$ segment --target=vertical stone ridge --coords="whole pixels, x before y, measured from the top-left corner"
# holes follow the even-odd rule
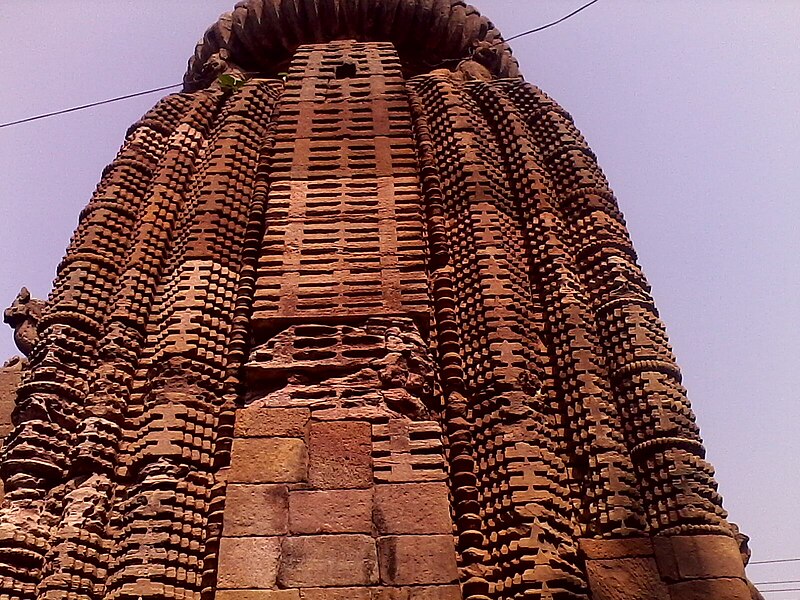
[[[590,149],[568,116],[551,99],[531,85],[502,86],[525,123],[529,139],[537,141],[545,170],[549,173],[558,192],[558,211],[567,227],[574,253],[576,270],[588,291],[597,331],[622,419],[630,455],[636,469],[651,532],[661,534],[715,533],[731,535],[711,467],[704,459],[705,453],[692,410],[681,382],[681,376],[644,275],[636,262],[636,255],[614,197]]]
[[[231,330],[227,347],[227,361],[225,377],[223,402],[219,409],[213,458],[214,474],[214,484],[210,491],[206,545],[206,554],[203,565],[201,599],[212,600],[216,592],[220,544],[223,531],[224,512],[227,495],[227,473],[230,462],[237,406],[242,404],[246,388],[244,376],[244,367],[251,340],[250,323],[253,306],[260,244],[267,226],[265,217],[266,205],[270,187],[270,169],[275,140],[275,126],[283,90],[281,85],[281,93],[275,100],[272,117],[266,130],[259,154],[248,220],[243,237],[241,262],[236,299],[231,318]]]
[[[515,593],[513,588],[523,585],[529,593],[535,593],[539,585],[542,597],[554,592],[581,595],[585,585],[576,558],[574,518],[567,466],[560,455],[558,414],[553,412],[552,391],[548,392],[549,360],[544,342],[536,334],[540,311],[527,281],[527,243],[524,238],[524,215],[505,185],[506,169],[490,158],[501,154],[479,107],[460,84],[443,75],[415,78],[410,86],[429,103],[427,120],[435,121],[437,159],[448,203],[450,247],[457,249],[454,267],[462,314],[457,317],[461,328],[472,328],[483,323],[501,334],[495,343],[489,333],[489,359],[496,367],[484,375],[473,367],[469,406],[465,414],[470,437],[461,441],[473,451],[473,472],[480,474],[477,523],[492,541],[483,541],[482,558],[467,570],[474,576],[464,593],[479,587],[482,571],[485,591],[475,593],[503,596]],[[466,269],[473,269],[472,244],[478,248],[477,263],[485,312],[466,316],[464,306],[480,306],[475,287],[470,291]],[[527,556],[538,557],[515,584],[511,574]],[[471,230],[474,243],[455,237]],[[457,352],[467,352],[465,360],[479,366],[462,345]],[[538,478],[533,475],[543,467],[550,478]],[[508,479],[498,478],[498,468],[508,469]],[[467,339],[477,331],[466,329]],[[526,359],[513,359],[517,351]],[[480,248],[484,248],[486,259],[481,259]],[[516,338],[523,330],[528,337]]]
[[[106,536],[113,496],[115,492],[118,446],[124,434],[124,420],[149,317],[153,295],[171,244],[176,217],[183,205],[185,187],[203,149],[204,143],[221,98],[219,93],[211,91],[196,95],[188,111],[168,139],[162,164],[141,207],[141,216],[131,230],[131,250],[121,261],[123,267],[110,296],[98,346],[98,358],[88,376],[88,393],[83,402],[65,485],[63,508],[55,516],[54,539],[37,588],[37,596],[45,598],[67,592],[89,598],[102,597],[111,546]]]
[[[219,413],[226,394],[227,350],[237,292],[242,250],[259,158],[281,83],[253,81],[226,99],[196,172],[186,190],[186,202],[176,219],[175,250],[171,253],[154,295],[152,313],[127,417],[118,475],[124,485],[118,490],[110,527],[116,540],[105,596],[115,598],[201,597],[211,497],[215,479],[214,458]],[[173,524],[150,534],[144,543],[136,538],[151,517],[151,509]],[[141,580],[141,564],[149,565],[147,582]]]
[[[83,212],[65,258],[59,266],[55,283],[40,326],[39,342],[34,350],[26,380],[19,389],[14,419],[17,427],[4,448],[2,474],[9,492],[0,515],[0,537],[6,559],[1,563],[3,593],[11,597],[32,597],[49,542],[51,523],[59,517],[58,498],[62,491],[51,489],[60,483],[69,465],[68,459],[79,412],[77,405],[87,392],[89,372],[96,356],[95,348],[110,295],[119,276],[119,267],[130,246],[129,230],[140,216],[140,205],[149,191],[152,179],[160,169],[168,138],[190,106],[191,96],[179,93],[162,100],[129,130],[126,141],[116,158],[105,170],[93,198]]]

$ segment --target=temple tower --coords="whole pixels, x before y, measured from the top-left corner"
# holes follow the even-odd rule
[[[510,50],[492,23],[459,0],[245,0],[208,30],[190,62],[183,92],[166,97],[133,126],[82,215],[49,297],[34,322],[16,319],[32,340],[29,358],[0,372],[0,410],[16,387],[15,408],[0,467],[6,493],[0,512],[0,598],[52,600],[345,600],[680,600],[752,598],[736,531],[727,521],[681,377],[614,197],[592,153],[565,110],[522,78]]]

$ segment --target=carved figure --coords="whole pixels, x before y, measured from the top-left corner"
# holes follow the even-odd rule
[[[28,289],[23,287],[9,308],[4,311],[4,322],[10,325],[14,330],[14,342],[25,357],[29,356],[38,339],[37,327],[45,305],[44,301],[32,297]]]

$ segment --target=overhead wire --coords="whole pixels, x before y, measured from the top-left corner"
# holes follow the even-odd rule
[[[55,111],[0,124],[0,129],[11,126],[69,113],[115,102],[175,88],[183,84],[172,84],[174,85],[164,86],[143,91],[124,95],[109,99],[94,102],[65,109]]]
[[[795,558],[774,559],[770,560],[750,561],[747,566],[755,565],[766,564],[773,564],[795,562],[800,562],[800,556]]]
[[[0,129],[51,117],[58,116],[82,110],[112,103],[145,95],[176,88],[183,84],[172,84],[174,85],[164,86],[143,91],[124,95],[108,99],[60,110],[55,111],[21,119],[0,124]],[[500,40],[495,44],[500,44],[524,37],[552,27],[561,23],[576,15],[600,0],[591,0],[591,1],[561,18],[549,23],[515,35],[506,39]]]
[[[535,33],[539,32],[559,24],[578,14],[600,0],[592,0],[581,7],[555,21],[521,33],[502,40],[502,42],[509,42],[526,36]]]

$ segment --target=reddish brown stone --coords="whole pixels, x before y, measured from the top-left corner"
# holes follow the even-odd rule
[[[454,582],[458,576],[455,550],[452,535],[429,535],[427,536],[392,536],[380,538],[378,543],[381,580],[385,585],[418,585],[445,584]]]
[[[282,558],[278,580],[281,587],[340,587],[368,585],[378,583],[378,573],[375,543],[372,537],[361,535],[318,535],[314,536],[292,537],[284,539],[282,547]]]
[[[385,587],[373,590],[372,600],[462,600],[461,588],[457,585],[446,585],[444,586],[427,586],[395,588]]]
[[[274,537],[232,538],[226,537],[221,540],[219,553],[218,576],[217,586],[221,589],[267,589],[275,587],[281,555],[280,538]]]
[[[682,579],[699,579],[724,577],[739,578],[745,579],[744,566],[737,542],[733,538],[726,536],[699,535],[697,536],[675,536],[670,538],[679,574]]]
[[[725,536],[699,535],[697,536],[658,536],[654,538],[655,555],[663,578],[667,581],[674,582],[690,579],[700,579],[718,577],[745,578],[744,566],[738,545],[733,538]]]
[[[430,586],[407,588],[409,593],[409,600],[462,600],[461,588],[457,585],[447,585],[445,586]]]
[[[620,558],[604,560],[588,560],[585,564],[591,587],[593,600],[671,600],[667,587],[661,579],[655,559],[651,557],[638,557],[634,558]]]
[[[310,415],[310,410],[303,408],[269,408],[257,405],[253,405],[236,411],[235,436],[240,437],[304,437],[306,428]]]
[[[248,485],[232,484],[227,487],[225,504],[224,527],[224,535],[233,537],[244,536],[267,536],[282,535],[288,533],[289,494],[286,485]]]
[[[0,438],[4,438],[13,428],[11,421],[11,416],[15,406],[17,388],[21,382],[22,378],[22,360],[17,358],[12,360],[7,365],[0,367]]]
[[[289,498],[289,519],[291,532],[295,534],[336,533],[372,533],[372,490],[350,490],[292,491]]]
[[[302,600],[299,590],[218,590],[215,596],[215,600]]]
[[[744,597],[743,575],[722,505],[677,365],[612,192],[595,158],[564,109],[523,79],[499,31],[470,7],[457,0],[244,0],[205,35],[191,63],[184,92],[170,95],[133,126],[79,221],[46,307],[23,292],[6,314],[20,349],[30,356],[0,468],[8,488],[0,520],[4,596],[53,600],[100,591],[111,599],[212,597],[214,582],[232,598],[298,599],[297,590],[277,589],[276,578],[320,596],[410,600],[455,596],[455,555],[444,498],[450,498],[466,598],[580,594],[600,599],[665,598],[661,577],[672,585],[671,600]],[[0,381],[0,434],[9,428],[13,380]],[[285,486],[297,494],[291,529],[315,534],[288,537]],[[615,543],[586,542],[577,554],[575,532]],[[373,487],[423,482],[447,483],[430,487]],[[372,523],[366,495],[379,497]],[[646,539],[655,536],[656,573]]]
[[[452,524],[447,485],[443,482],[434,482],[430,483],[417,483],[376,485],[375,490],[375,523],[379,534],[385,535],[396,534],[452,534]]]
[[[370,588],[364,587],[349,587],[345,588],[321,588],[301,589],[301,600],[372,600]]]
[[[322,489],[367,488],[372,484],[371,451],[371,425],[367,422],[336,421],[311,423],[309,437],[309,480],[312,486]]]
[[[300,482],[305,480],[307,476],[307,451],[303,441],[290,438],[238,438],[234,440],[229,480],[234,483],[273,483]]]
[[[581,551],[587,559],[600,560],[604,560],[624,558],[647,557],[653,557],[655,552],[652,541],[650,537],[639,537],[616,540],[599,540],[586,538],[580,539],[579,546]]]
[[[670,600],[707,600],[711,599],[718,600],[752,600],[751,592],[746,582],[740,579],[723,579],[696,580],[678,583],[669,586]]]

